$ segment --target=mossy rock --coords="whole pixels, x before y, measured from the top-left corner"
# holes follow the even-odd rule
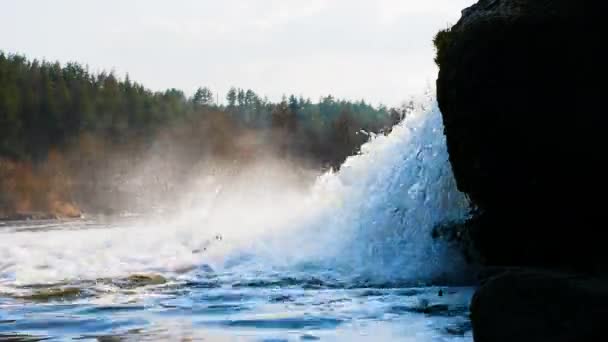
[[[152,274],[135,274],[126,278],[121,283],[121,287],[132,288],[147,286],[154,285],[161,285],[167,283],[167,279],[160,275]]]
[[[18,296],[19,300],[20,299],[31,301],[40,301],[42,302],[58,300],[72,300],[76,298],[82,297],[84,293],[82,289],[74,287],[63,287],[61,288],[51,288],[38,290],[30,294],[22,296]]]

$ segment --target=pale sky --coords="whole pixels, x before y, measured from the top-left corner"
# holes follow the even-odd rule
[[[317,100],[321,95],[332,94],[337,97],[355,100],[363,98],[375,104],[397,105],[411,96],[421,93],[437,79],[432,38],[436,31],[456,22],[462,9],[473,4],[475,0],[174,0],[0,0],[0,50],[10,53],[21,53],[30,58],[80,62],[88,65],[93,71],[114,70],[121,76],[128,72],[131,78],[154,90],[179,87],[189,95],[199,86],[208,86],[223,97],[230,85],[253,89],[259,94],[276,101],[283,94],[293,93]]]

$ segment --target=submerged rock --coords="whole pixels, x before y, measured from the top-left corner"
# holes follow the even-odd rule
[[[82,297],[84,293],[81,288],[69,287],[64,287],[60,288],[53,288],[41,289],[34,292],[30,294],[17,297],[20,299],[31,301],[39,301],[64,300],[72,300],[78,297]]]
[[[471,315],[475,342],[524,342],[528,341],[575,342],[582,341],[591,342],[608,340],[608,334],[604,329],[608,321],[608,279],[600,279],[536,270],[512,269],[486,280],[474,296],[471,307]]]
[[[154,274],[134,274],[125,278],[115,279],[98,279],[97,282],[110,284],[118,287],[124,289],[135,289],[135,288],[153,285],[162,285],[167,283],[167,279],[160,275]]]
[[[144,274],[137,274],[129,276],[126,280],[130,283],[142,286],[145,285],[157,285],[166,283],[166,279],[163,277],[159,275],[152,274],[148,275]]]

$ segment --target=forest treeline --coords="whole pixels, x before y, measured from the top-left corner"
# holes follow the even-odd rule
[[[261,153],[270,153],[283,158],[296,159],[314,168],[338,167],[350,155],[356,153],[360,146],[369,139],[368,134],[388,132],[405,114],[408,108],[375,107],[363,101],[355,102],[337,99],[330,95],[316,101],[296,95],[284,96],[280,102],[272,102],[250,90],[231,88],[221,103],[217,103],[218,96],[206,87],[201,87],[190,97],[177,88],[154,92],[126,76],[121,78],[110,72],[92,73],[82,64],[28,60],[25,56],[0,52],[0,213],[30,210],[48,210],[49,198],[69,198],[60,202],[70,203],[89,186],[91,193],[99,192],[99,186],[112,188],[107,179],[115,179],[114,174],[124,172],[114,166],[117,156],[132,163],[146,158],[151,150],[163,145],[167,163],[180,163],[184,168],[210,158],[235,161],[255,158]]]

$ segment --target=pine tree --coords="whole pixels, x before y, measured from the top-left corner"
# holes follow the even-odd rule
[[[237,99],[237,92],[236,88],[232,87],[231,87],[228,92],[226,96],[226,99],[228,103],[228,107],[235,107]]]
[[[214,96],[210,89],[206,87],[202,87],[204,88],[198,88],[193,97],[192,101],[195,105],[200,106],[209,106],[213,105],[214,101]]]

